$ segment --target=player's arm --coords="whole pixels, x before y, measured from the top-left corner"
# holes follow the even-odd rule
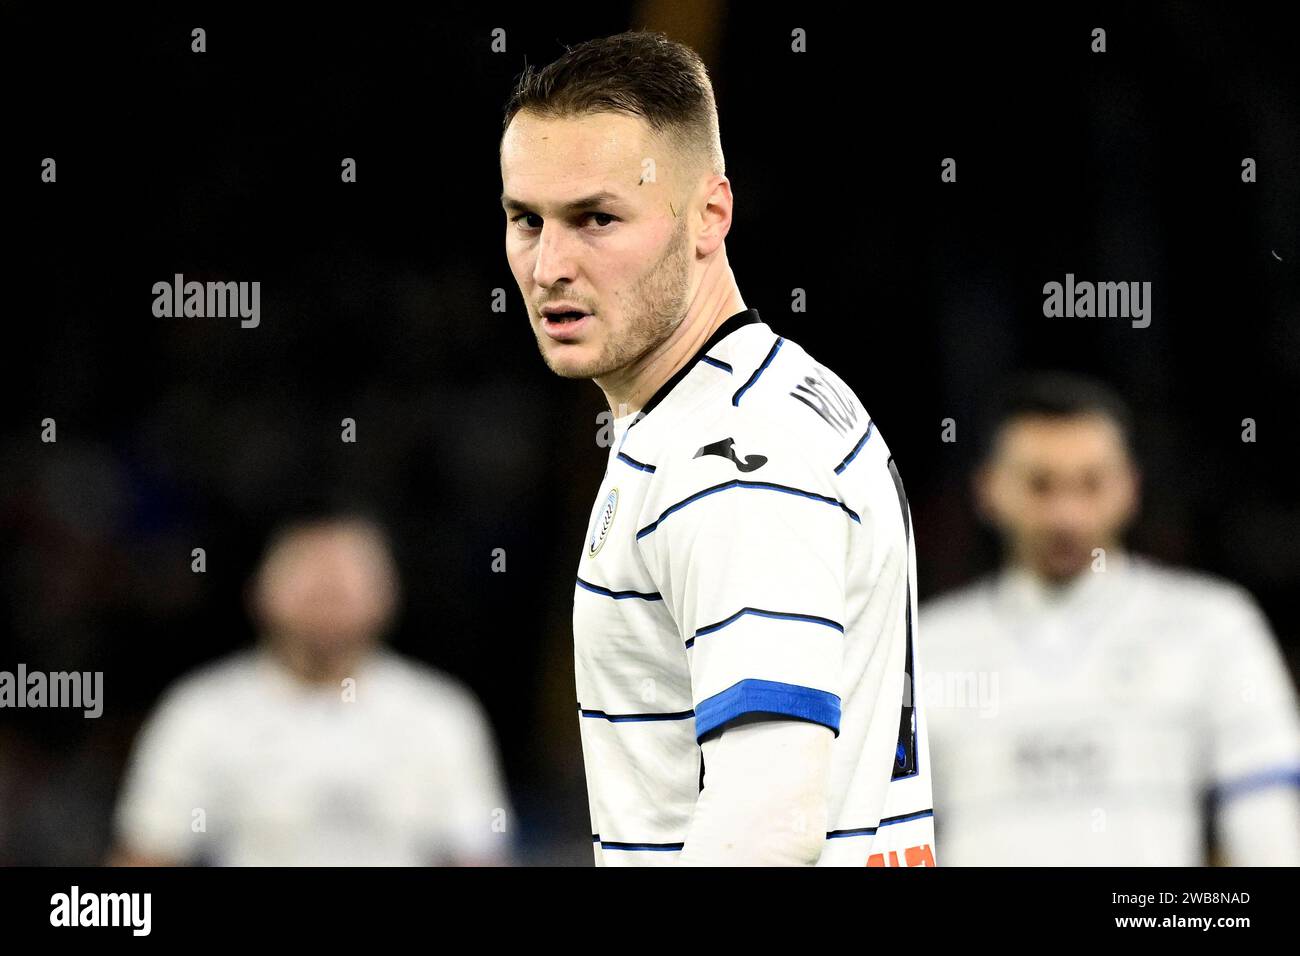
[[[1215,822],[1221,862],[1231,865],[1300,865],[1300,723],[1294,686],[1267,622],[1252,598],[1241,591],[1223,612],[1215,654],[1210,655],[1209,702],[1211,769],[1214,790]]]
[[[705,768],[704,787],[699,796],[679,864],[693,866],[814,866],[822,852],[827,825],[827,789],[830,773],[833,732],[824,725],[764,714],[749,714],[733,720],[701,741]]]
[[[183,685],[166,693],[137,736],[114,815],[114,844],[104,863],[111,866],[147,866],[186,865],[197,855],[203,829],[195,827],[195,812],[201,808],[213,810],[207,768],[209,747],[205,738],[212,721],[206,718],[196,697]]]
[[[741,454],[766,456],[764,466],[742,473],[731,460],[715,455],[692,457],[692,448],[658,466],[656,495],[637,538],[677,624],[689,662],[696,733],[706,767],[704,783],[681,858],[684,863],[816,862],[824,845],[831,744],[839,729],[850,522],[862,520],[840,498],[832,468],[768,436],[735,440]]]
[[[496,738],[486,713],[476,695],[462,688],[441,731],[445,746],[430,750],[431,771],[442,784],[438,791],[443,799],[427,804],[428,827],[448,854],[448,865],[467,867],[508,865],[511,859],[514,816],[500,764]]]

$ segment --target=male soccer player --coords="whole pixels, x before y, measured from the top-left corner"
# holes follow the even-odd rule
[[[907,503],[888,448],[852,390],[797,344],[777,334],[742,300],[725,252],[734,199],[724,169],[712,83],[694,52],[656,33],[634,32],[581,44],[541,71],[525,70],[508,104],[500,150],[507,254],[544,361],[557,375],[595,380],[614,414],[608,461],[577,568],[573,605],[577,700],[596,865],[933,865],[935,858],[924,716],[913,698],[914,556]]]
[[[1220,578],[1170,567],[1125,551],[1120,537],[1138,507],[1138,476],[1129,445],[1129,412],[1111,390],[1092,380],[1057,373],[1032,376],[1009,392],[990,422],[986,460],[975,476],[976,501],[1005,541],[1006,565],[999,573],[922,606],[927,683],[921,690],[931,718],[935,798],[946,865],[1201,865],[1206,862],[1202,799],[1212,794],[1223,862],[1249,865],[1300,864],[1300,734],[1294,690],[1265,619],[1247,591]]]
[[[483,865],[509,862],[509,835],[494,824],[510,813],[491,728],[475,693],[454,678],[393,652],[381,640],[397,608],[400,580],[384,526],[363,512],[327,509],[313,503],[284,522],[272,537],[247,595],[262,636],[258,645],[206,665],[171,686],[139,736],[117,809],[114,863],[151,865],[207,863],[218,865]]]

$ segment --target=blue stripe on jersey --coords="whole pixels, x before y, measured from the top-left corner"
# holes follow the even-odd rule
[[[707,355],[701,356],[701,361],[725,371],[730,374],[733,373],[733,367],[729,364],[720,360],[715,359]]]
[[[750,481],[739,479],[732,480],[707,488],[688,497],[664,510],[656,520],[635,534],[638,540],[652,532],[672,513],[698,500],[711,494],[735,488],[776,491],[799,496],[837,506],[847,513],[854,521],[861,523],[860,517],[844,503],[835,498],[771,482]]]
[[[612,722],[631,722],[681,720],[689,718],[695,715],[695,710],[666,713],[643,713],[609,714],[601,710],[583,708],[579,701],[577,704],[581,717],[602,718]]]
[[[863,446],[869,439],[872,433],[874,422],[869,420],[867,428],[862,438],[859,440],[850,453],[834,470],[836,474],[841,474],[848,465],[856,457]]]
[[[617,455],[618,459],[640,470],[652,473],[656,471],[655,466],[640,462],[632,458],[628,455],[619,451]]]
[[[586,581],[578,576],[575,583],[591,592],[616,599],[638,598],[650,601],[662,600],[662,594],[658,592],[640,592],[633,590],[614,591],[609,589]]]
[[[1218,799],[1229,799],[1277,786],[1300,786],[1300,766],[1281,766],[1260,771],[1217,784],[1214,790],[1214,796]]]
[[[733,397],[732,402],[733,406],[738,406],[739,402],[745,391],[751,387],[757,380],[770,363],[783,343],[784,338],[778,337],[765,359],[741,388],[737,390]]]
[[[933,816],[933,808],[885,818],[882,818],[877,827],[867,827],[852,829],[844,829],[827,832],[826,837],[828,839],[874,835],[880,827],[901,823]]]
[[[687,641],[685,646],[689,648],[693,646],[695,638],[714,632],[727,626],[746,614],[750,614],[777,619],[801,621],[819,624],[844,632],[843,626],[830,619],[814,615],[791,612],[774,611],[746,606],[723,620],[701,628]]]
[[[708,732],[742,714],[758,712],[778,714],[808,720],[830,727],[838,738],[841,712],[840,697],[829,692],[804,686],[759,679],[743,679],[725,690],[701,702],[696,708],[696,741]]]

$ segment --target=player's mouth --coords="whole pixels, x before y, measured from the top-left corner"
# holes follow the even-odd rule
[[[549,336],[558,341],[567,341],[577,338],[587,324],[592,315],[578,310],[548,307],[542,314],[542,326]]]

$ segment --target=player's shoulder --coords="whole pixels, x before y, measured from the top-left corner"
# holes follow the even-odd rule
[[[838,468],[868,432],[870,418],[859,399],[837,374],[816,362],[796,341],[770,335],[773,345],[765,351],[761,340],[751,344],[747,365],[733,369],[733,378],[717,385],[663,441],[659,453],[663,481],[691,485],[702,477],[735,478],[739,480],[779,481],[783,478],[810,480],[822,488],[835,485]]]
[[[236,707],[241,696],[252,691],[256,680],[259,656],[257,649],[250,647],[237,650],[215,659],[193,667],[167,686],[159,698],[156,712],[164,713],[176,718],[191,716],[202,719],[213,712]]]
[[[434,719],[475,720],[482,714],[482,704],[477,694],[460,678],[424,662],[400,653],[388,647],[380,647],[374,651],[371,664],[371,672],[380,683],[380,692],[389,703],[420,712]]]
[[[1129,555],[1128,569],[1142,596],[1192,625],[1215,627],[1226,622],[1257,621],[1261,613],[1257,601],[1247,588],[1221,575],[1206,571],[1173,565],[1152,557],[1141,555]]]
[[[741,405],[749,402],[748,414],[757,422],[765,422],[781,431],[810,452],[823,451],[834,453],[865,434],[871,418],[862,400],[842,376],[828,364],[817,359],[796,340],[778,336],[782,348],[764,375],[771,375],[771,381],[763,388],[761,378],[756,380],[753,388],[742,397]]]

